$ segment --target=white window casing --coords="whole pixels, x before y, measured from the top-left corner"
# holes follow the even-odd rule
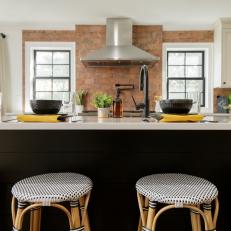
[[[76,81],[75,60],[75,53],[76,47],[75,42],[26,42],[25,45],[25,97],[25,104],[24,109],[25,107],[25,112],[31,112],[30,101],[33,97],[33,85],[34,69],[33,71],[34,64],[34,60],[33,55],[35,50],[66,50],[70,51],[71,55],[71,80],[70,78],[71,84],[71,89],[70,89],[72,92],[76,90]]]
[[[205,53],[205,98],[206,96],[205,103],[205,107],[201,107],[201,112],[208,113],[213,112],[213,81],[214,77],[213,64],[213,44],[211,43],[164,43],[163,46],[163,64],[162,69],[163,67],[162,74],[162,94],[163,98],[167,98],[167,51],[197,51],[204,51]]]

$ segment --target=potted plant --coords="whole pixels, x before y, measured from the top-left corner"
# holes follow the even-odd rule
[[[105,93],[96,93],[92,101],[93,105],[97,108],[98,112],[98,117],[101,118],[107,118],[109,116],[110,108],[112,104],[113,101],[112,96],[109,95]]]
[[[75,109],[77,114],[80,113],[82,113],[84,108],[85,99],[87,94],[87,91],[86,91],[82,89],[81,89],[75,92],[75,101],[74,99],[76,106],[75,104]]]

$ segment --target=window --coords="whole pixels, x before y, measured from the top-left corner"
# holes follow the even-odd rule
[[[71,68],[70,51],[64,50],[34,50],[34,67],[33,90],[33,99],[45,99],[64,100],[69,102],[69,94],[71,90],[70,85],[71,87]]]
[[[213,43],[163,43],[163,67],[162,90],[162,94],[163,98],[186,98],[187,96],[191,97],[196,95],[195,92],[200,92],[201,104],[201,113],[208,113],[213,112]]]
[[[205,66],[204,57],[204,51],[167,51],[167,98],[186,98],[188,92],[199,92],[201,100],[201,106],[205,106],[205,81],[204,64]]]
[[[45,99],[64,100],[69,103],[70,97],[70,92],[76,91],[75,90],[75,42],[26,42],[25,47],[25,112],[31,112],[30,101],[32,99]]]

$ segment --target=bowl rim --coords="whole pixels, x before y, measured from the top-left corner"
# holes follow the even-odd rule
[[[161,102],[166,103],[193,103],[193,99],[162,99],[164,100],[160,100],[160,104]]]

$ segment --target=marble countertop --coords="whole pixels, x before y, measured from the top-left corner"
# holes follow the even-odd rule
[[[149,121],[144,121],[139,117],[134,117],[114,118],[110,118],[100,119],[95,116],[77,116],[70,119],[66,122],[52,123],[24,123],[18,122],[11,117],[4,118],[6,122],[0,122],[0,130],[231,130],[231,115],[209,114],[204,118],[205,120],[204,122],[192,123],[170,123],[158,122],[154,119],[149,119]]]

